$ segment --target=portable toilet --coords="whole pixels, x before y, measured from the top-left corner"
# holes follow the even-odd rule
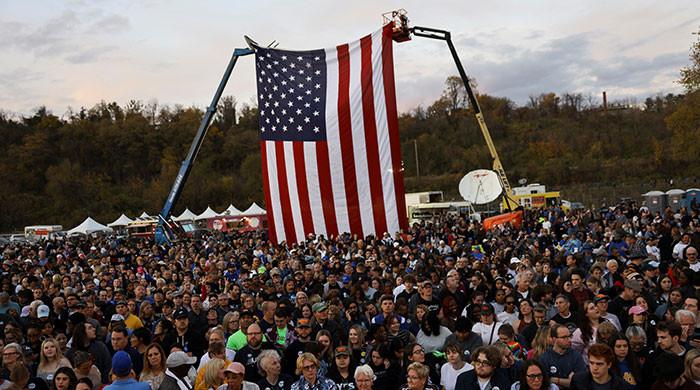
[[[685,199],[686,191],[678,189],[671,189],[666,192],[668,206],[670,206],[673,211],[677,212],[683,207],[685,207]]]
[[[666,206],[666,193],[659,191],[650,191],[642,195],[644,197],[646,206],[647,206],[652,214],[662,213]]]
[[[696,188],[691,188],[693,189],[688,189],[686,192],[686,204],[688,208],[692,207],[695,203],[696,207],[700,206],[700,189]]]

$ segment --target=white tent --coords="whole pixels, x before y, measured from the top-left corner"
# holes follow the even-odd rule
[[[88,235],[93,233],[102,232],[112,232],[111,228],[101,224],[96,221],[90,217],[87,217],[81,224],[67,232],[68,235],[76,234],[76,233]]]
[[[111,223],[110,223],[106,226],[111,227],[121,227],[129,225],[127,224],[134,221],[128,217],[124,214],[120,214],[122,215],[117,219]]]
[[[261,215],[265,215],[266,211],[259,206],[254,202],[249,208],[242,213],[242,215],[246,216]]]
[[[234,206],[231,203],[230,205],[227,209],[222,212],[222,215],[233,216],[238,216],[242,214],[242,212]]]
[[[145,220],[150,219],[154,219],[144,211],[138,218],[138,219]]]
[[[200,220],[218,217],[220,215],[217,213],[209,207],[207,207],[207,209],[202,213],[197,216],[196,216],[195,220]]]
[[[173,218],[173,220],[177,222],[186,221],[192,221],[198,216],[195,214],[187,208],[186,209],[186,210],[178,216]]]

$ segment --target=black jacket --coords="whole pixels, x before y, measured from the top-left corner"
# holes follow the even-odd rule
[[[480,386],[476,374],[475,370],[470,370],[459,375],[456,382],[455,389],[462,390],[480,390]],[[509,390],[511,386],[510,381],[502,370],[495,370],[489,382],[490,388],[486,390]]]
[[[589,370],[586,371],[575,373],[572,379],[571,384],[570,390],[590,390],[594,388],[593,378]],[[626,385],[624,381],[620,376],[610,371],[611,378],[610,385],[610,390],[616,390],[625,389]]]

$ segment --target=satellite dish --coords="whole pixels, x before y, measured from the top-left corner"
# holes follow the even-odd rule
[[[497,199],[503,191],[500,181],[496,172],[489,170],[482,169],[472,171],[465,175],[461,180],[459,184],[459,192],[465,200],[474,204],[484,204],[489,203]]]

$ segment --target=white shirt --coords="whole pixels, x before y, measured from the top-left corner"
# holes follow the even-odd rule
[[[441,385],[447,390],[455,390],[455,387],[457,378],[461,373],[473,370],[474,367],[471,364],[467,363],[459,370],[455,370],[451,363],[446,363],[442,365],[440,372],[441,374],[440,386]]]
[[[497,318],[499,322],[510,324],[512,327],[518,319],[519,315],[517,311],[512,313],[508,313],[507,311],[503,311],[497,315]]]
[[[499,340],[498,333],[499,328],[503,325],[501,322],[495,322],[490,325],[486,325],[481,322],[477,322],[472,328],[472,332],[473,332],[481,336],[482,340],[484,346],[490,345],[494,343]]]
[[[673,249],[672,254],[673,258],[680,259],[682,259],[684,249],[689,245],[685,244],[681,241],[676,244]]]

